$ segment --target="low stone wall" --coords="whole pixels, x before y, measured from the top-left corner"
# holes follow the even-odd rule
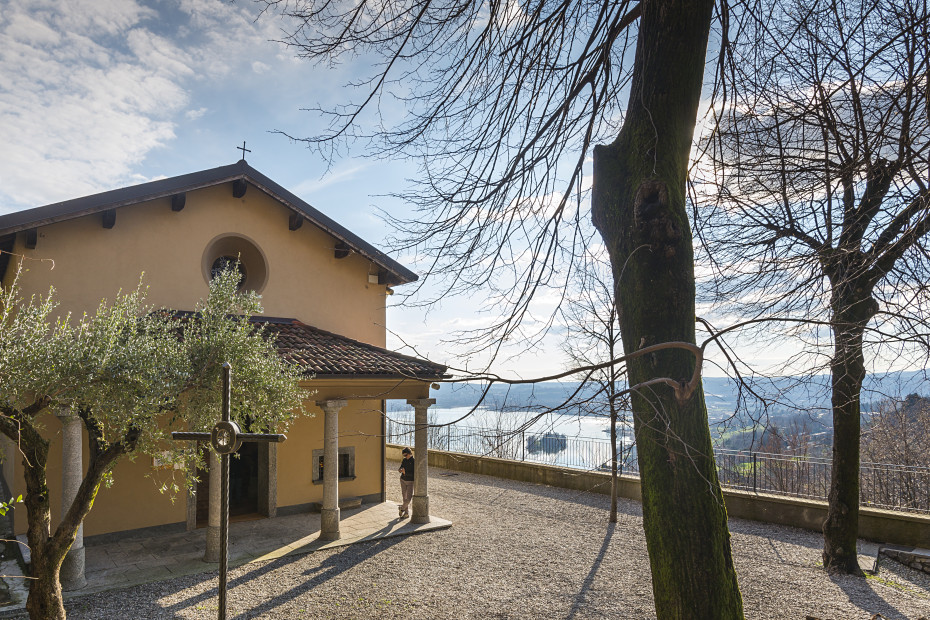
[[[930,554],[927,550],[890,545],[879,547],[879,555],[885,556],[912,568],[930,574]]]
[[[568,468],[449,452],[430,450],[429,455],[429,466],[570,489],[610,494],[610,473],[586,471]],[[827,512],[827,502],[775,495],[723,489],[728,516],[820,531]],[[883,543],[925,548],[930,548],[930,516],[860,507],[859,534],[861,538]],[[640,478],[623,476],[619,478],[618,493],[620,497],[641,501]],[[386,454],[389,460],[401,460],[401,447],[388,444]]]

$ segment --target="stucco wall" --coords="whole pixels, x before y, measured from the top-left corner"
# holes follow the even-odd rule
[[[355,453],[356,479],[339,481],[339,497],[368,496],[381,493],[383,465],[380,401],[352,400],[339,412],[339,447],[354,447]],[[287,441],[278,445],[278,486],[277,495],[279,508],[322,501],[323,485],[313,481],[312,450],[322,450],[324,446],[324,414],[312,401],[308,407],[315,417],[299,419],[289,430]]]
[[[113,474],[113,484],[110,488],[102,485],[93,507],[84,524],[85,536],[184,522],[186,518],[187,492],[184,487],[184,473],[169,468],[155,469],[153,457],[139,454],[134,460],[124,459],[118,464]],[[158,490],[162,485],[171,483],[173,477],[180,489],[174,496],[169,492],[162,493]],[[60,480],[50,481],[49,486],[60,489]],[[48,471],[57,473],[61,470],[57,467]],[[58,517],[53,513],[53,523],[57,523]],[[60,442],[56,441],[55,444],[60,454]],[[58,489],[59,503],[60,507],[60,491]],[[85,456],[87,450],[85,437]]]
[[[135,460],[123,459],[115,468],[112,487],[101,486],[93,508],[85,521],[85,537],[161,525],[185,523],[187,507],[186,491],[182,490],[174,496],[158,491],[163,483],[170,483],[172,475],[183,488],[183,475],[170,469],[154,469],[152,456],[140,455]],[[381,400],[355,400],[348,403],[339,416],[340,446],[354,446],[356,479],[340,481],[340,497],[373,496],[381,493],[384,467],[382,451],[382,427]],[[277,504],[279,508],[305,505],[322,500],[323,484],[313,484],[311,458],[313,450],[323,448],[323,413],[310,401],[308,407],[315,415],[298,418],[287,431],[287,440],[277,447]],[[61,518],[61,423],[53,416],[45,414],[42,418],[46,436],[52,438],[49,458],[48,476],[53,527]],[[13,495],[25,492],[21,463],[13,460]],[[15,532],[20,535],[26,531],[25,508],[21,506],[14,509]],[[85,471],[87,464],[87,440],[85,431],[84,436]]]
[[[112,298],[119,289],[134,290],[144,270],[149,303],[189,311],[197,301],[207,295],[207,283],[202,270],[203,255],[210,242],[223,235],[234,234],[246,237],[262,251],[267,269],[266,282],[261,291],[266,316],[296,318],[307,324],[379,346],[385,346],[385,285],[369,284],[368,274],[377,270],[368,260],[353,252],[343,259],[334,258],[335,239],[308,222],[296,231],[288,230],[288,209],[251,185],[243,199],[232,198],[231,183],[189,192],[183,211],[172,212],[167,198],[116,209],[116,225],[111,229],[102,228],[100,213],[39,228],[36,249],[25,249],[25,234],[18,234],[14,251],[27,257],[21,283],[24,294],[46,293],[51,284],[55,287],[62,312],[93,312],[102,298]],[[16,259],[9,265],[4,284],[8,284],[16,268]]]
[[[162,493],[158,490],[163,484],[170,483],[172,474],[176,475],[179,484],[184,485],[181,474],[172,470],[153,469],[153,457],[139,454],[134,460],[122,459],[114,469],[111,486],[101,485],[93,508],[84,523],[85,536],[185,521],[186,499],[183,491],[173,498],[169,493]],[[44,413],[39,420],[43,435],[51,440],[47,471],[52,527],[56,526],[61,517],[61,492],[62,424],[54,415]],[[14,495],[25,494],[21,456],[16,453],[15,448],[8,454],[4,454],[4,473]],[[14,526],[16,535],[25,533],[27,524],[24,505],[14,507]],[[86,473],[88,448],[86,431],[82,428],[84,467]]]

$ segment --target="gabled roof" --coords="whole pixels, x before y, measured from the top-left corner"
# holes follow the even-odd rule
[[[369,259],[389,274],[386,284],[401,284],[417,280],[418,276],[408,269],[247,164],[244,159],[234,164],[118,189],[0,216],[0,237],[35,228],[108,210],[161,198],[168,198],[186,192],[236,181],[243,180],[275,199],[292,211],[314,224],[345,244],[350,249]]]
[[[439,380],[445,375],[446,367],[429,361],[401,354],[316,328],[294,319],[259,317],[251,318],[252,323],[263,325],[268,333],[276,336],[276,348],[282,357],[300,366],[306,374],[314,374],[321,378],[365,378]]]

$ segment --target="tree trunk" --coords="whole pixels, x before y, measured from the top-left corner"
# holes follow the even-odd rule
[[[31,559],[31,579],[26,609],[31,620],[62,620],[66,617],[59,578],[60,567],[66,553],[55,553],[56,546],[51,538],[51,521],[50,504],[46,473],[49,443],[35,432],[24,430],[19,439],[23,455],[23,465],[26,490],[24,497],[28,523],[27,536]]]
[[[705,53],[713,4],[712,0],[649,2],[643,4],[630,99],[626,119],[615,143],[594,149],[593,217],[611,256],[623,344],[627,354],[650,345],[673,341],[695,342],[695,291],[692,241],[685,205],[685,187],[689,154],[702,84]],[[722,619],[743,618],[742,604],[731,556],[727,517],[717,477],[702,388],[679,402],[670,386],[658,385],[638,391],[632,397],[634,424],[642,482],[644,525],[651,567],[657,618]],[[629,384],[634,385],[662,377],[687,381],[696,365],[692,352],[671,349],[629,361]]]
[[[611,464],[611,492],[609,522],[617,524],[618,483],[617,450],[617,424],[616,405],[613,399],[613,388],[610,392],[611,399],[610,404],[611,415],[610,432],[611,451],[612,455]]]
[[[31,620],[62,620],[66,618],[60,582],[60,567],[76,537],[78,528],[91,509],[104,476],[124,453],[134,448],[137,434],[134,430],[129,433],[125,441],[110,444],[101,450],[94,431],[90,433],[91,462],[71,506],[63,506],[61,522],[52,535],[47,469],[49,442],[43,438],[33,426],[23,422],[12,438],[18,442],[23,453],[23,465],[26,490],[24,497],[28,526],[27,535],[31,558],[31,578],[26,608]],[[9,436],[12,429],[7,428],[2,431]]]
[[[607,389],[609,402],[610,420],[611,466],[611,493],[609,523],[617,523],[618,484],[617,439],[617,411],[618,407],[616,399],[618,376],[618,369],[616,364],[612,363],[609,368],[609,379]],[[611,361],[617,358],[617,353],[615,349],[617,342],[615,330],[616,320],[616,305],[611,310],[609,317],[608,332],[608,350]]]
[[[863,348],[863,335],[866,324],[877,310],[877,304],[871,297],[850,301],[840,294],[834,293],[832,327],[834,334],[834,354],[831,362],[832,384],[833,438],[831,484],[828,499],[828,514],[823,526],[824,538],[823,559],[825,570],[858,575],[863,574],[858,564],[857,549],[860,485],[860,394],[865,375]],[[840,286],[834,289],[851,288]]]
[[[34,579],[30,580],[30,587],[26,605],[26,609],[31,620],[62,620],[66,618],[59,576],[61,564],[64,558],[63,553],[57,558],[40,547],[32,550],[31,575]]]

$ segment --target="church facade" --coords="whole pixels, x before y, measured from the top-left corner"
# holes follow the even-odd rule
[[[265,314],[257,319],[276,335],[279,353],[300,364],[306,376],[307,408],[316,415],[295,420],[282,444],[245,444],[231,471],[231,514],[269,517],[323,508],[323,535],[338,537],[339,501],[381,502],[385,500],[385,400],[401,398],[422,411],[429,406],[431,385],[445,375],[445,366],[386,350],[386,300],[393,288],[416,280],[418,276],[241,160],[237,163],[0,216],[0,283],[9,287],[21,262],[19,282],[24,295],[45,294],[53,285],[62,313],[94,312],[100,300],[135,288],[143,272],[149,304],[190,311],[206,295],[211,274],[229,261],[240,261],[244,286],[261,294]],[[118,464],[112,488],[102,488],[83,529],[84,537],[156,527],[195,528],[208,524],[210,475],[203,475],[196,491],[178,502],[159,492],[160,481],[171,475],[157,459],[141,457]],[[48,412],[45,427],[55,437],[49,461],[49,480],[54,524],[68,495],[67,476],[86,467],[86,438],[79,421],[60,412]],[[3,476],[14,496],[24,489],[15,444],[4,445]],[[324,461],[338,467],[338,489],[326,488]],[[16,519],[17,534],[25,529],[25,519]]]

